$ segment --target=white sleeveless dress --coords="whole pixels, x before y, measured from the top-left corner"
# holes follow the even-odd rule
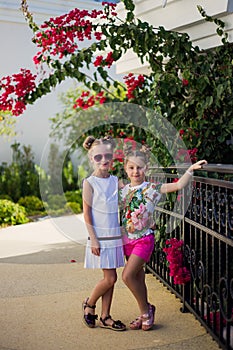
[[[92,220],[95,231],[100,244],[100,256],[94,255],[91,251],[90,239],[87,241],[84,265],[85,268],[104,268],[108,269],[121,267],[124,266],[124,259],[123,246],[119,222],[118,205],[118,180],[116,176],[111,175],[107,178],[102,178],[94,176],[91,176],[86,179],[89,182],[93,189],[92,214]]]

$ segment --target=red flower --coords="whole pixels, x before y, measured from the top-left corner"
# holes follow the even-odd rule
[[[80,94],[82,95],[78,98],[73,106],[74,109],[79,108],[85,110],[93,106],[97,101],[99,104],[103,104],[106,100],[106,97],[104,96],[104,92],[102,91],[95,95],[90,95],[90,91],[84,91]]]
[[[185,162],[189,162],[191,160],[192,162],[196,162],[197,161],[197,157],[196,154],[198,150],[197,148],[195,148],[188,150],[184,149],[180,149],[176,157],[177,160]]]
[[[106,97],[104,96],[104,92],[102,92],[104,91],[100,92],[96,95],[95,99],[97,100],[95,101],[99,101],[100,104],[102,104],[106,101]]]
[[[183,86],[187,86],[189,83],[190,82],[186,79],[182,79],[182,84]]]
[[[124,139],[124,143],[131,143],[132,150],[135,150],[137,145],[136,141],[132,138],[134,137],[130,137],[129,135],[129,137]]]
[[[179,132],[180,136],[184,135],[185,131],[186,130],[181,129]]]
[[[108,67],[109,69],[114,61],[113,57],[112,54],[113,56],[112,52],[109,52],[105,60],[105,63]]]
[[[167,261],[169,262],[170,276],[174,278],[174,284],[184,284],[190,281],[191,276],[190,273],[184,265],[183,267],[183,254],[182,250],[183,244],[183,240],[177,240],[176,238],[172,238],[168,240],[166,240],[166,245],[168,245],[168,247],[163,249],[163,250],[167,255]]]
[[[129,100],[132,99],[136,98],[135,97],[134,90],[135,92],[136,88],[141,88],[145,80],[144,76],[143,75],[139,75],[136,79],[132,73],[129,73],[128,75],[124,77],[126,86],[127,86],[127,92],[126,96],[127,96]]]
[[[122,130],[119,134],[120,138],[121,137],[125,136],[125,134]]]
[[[100,32],[96,32],[94,33],[96,40],[101,40],[102,36],[102,33]]]
[[[10,76],[4,77],[0,80],[0,90],[4,90],[0,98],[0,110],[5,111],[12,111],[13,115],[17,116],[23,113],[26,108],[26,96],[32,92],[35,88],[35,82],[36,76],[31,73],[30,70],[25,69],[21,69],[20,73]]]
[[[51,56],[57,56],[61,58],[66,55],[74,53],[78,46],[78,41],[84,41],[85,39],[92,40],[92,33],[97,40],[101,40],[102,33],[96,31],[96,25],[94,25],[92,20],[98,17],[101,18],[104,14],[103,10],[98,11],[95,9],[90,12],[86,10],[82,10],[75,8],[68,13],[54,18],[52,18],[41,25],[41,31],[37,32],[33,40],[40,50],[34,58],[35,64],[39,64],[41,61],[45,61]]]
[[[95,60],[94,65],[95,67],[99,67],[103,61],[103,56],[97,56]]]
[[[118,149],[118,150],[115,151],[113,158],[118,161],[122,163],[124,160],[124,154],[123,150]]]

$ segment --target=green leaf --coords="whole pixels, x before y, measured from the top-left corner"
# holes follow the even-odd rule
[[[95,83],[92,84],[92,89],[97,92],[99,92],[101,90],[100,85],[101,84]]]
[[[212,105],[213,103],[213,96],[207,96],[205,102],[205,106],[208,107]]]
[[[220,99],[224,91],[224,86],[225,85],[221,84],[217,86],[217,98]]]
[[[219,36],[222,36],[224,32],[222,29],[218,28],[217,27],[216,31]]]
[[[132,12],[128,12],[126,17],[126,21],[131,22],[133,21],[134,17],[134,13]]]
[[[53,75],[52,74],[49,78],[50,84],[51,86],[55,87],[57,83],[57,80],[55,76]]]
[[[133,11],[135,8],[135,6],[132,0],[123,0],[123,2],[125,6],[126,10]]]

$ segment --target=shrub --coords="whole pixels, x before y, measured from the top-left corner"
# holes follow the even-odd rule
[[[10,201],[13,201],[11,197],[7,194],[0,194],[0,201],[2,199],[6,199]]]
[[[52,209],[52,211],[56,210],[60,210],[64,208],[66,204],[66,200],[64,196],[64,195],[55,194],[53,195],[48,195],[47,203],[48,205],[48,209],[49,213]]]
[[[65,207],[68,209],[72,210],[72,211],[74,214],[78,214],[82,212],[82,209],[79,203],[73,202],[67,202]]]
[[[21,197],[18,202],[18,204],[24,207],[25,207],[27,214],[32,215],[34,215],[39,214],[39,213],[44,211],[45,209],[43,203],[38,197],[34,196],[24,196],[26,197]]]
[[[6,199],[2,199],[4,200],[0,200],[0,226],[14,225],[27,223],[29,220],[26,215],[26,211],[24,207],[20,206],[20,205]]]
[[[75,202],[79,204],[81,209],[82,209],[82,194],[81,190],[78,190],[74,191],[69,191],[65,192],[65,196],[67,200],[67,202]]]
[[[82,197],[81,192],[82,191],[79,190],[75,191],[69,191],[65,193],[65,197],[64,195],[55,194],[57,195],[49,195],[47,201],[46,206],[46,210],[50,216],[51,215],[55,216],[64,215],[70,213],[70,211],[73,211],[73,213],[77,214],[82,212]]]

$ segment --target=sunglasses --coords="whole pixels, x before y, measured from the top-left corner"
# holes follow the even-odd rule
[[[113,158],[113,154],[111,153],[107,153],[105,154],[98,154],[93,157],[94,161],[96,162],[100,162],[103,158],[104,157],[106,161],[111,161]]]

